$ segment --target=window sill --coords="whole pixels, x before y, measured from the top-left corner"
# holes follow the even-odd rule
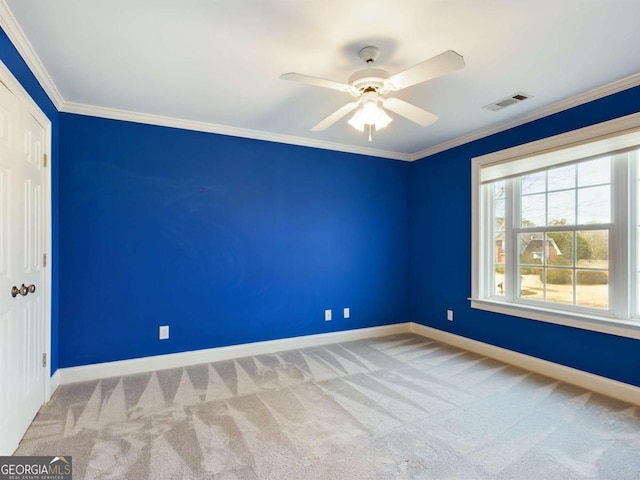
[[[560,325],[636,339],[640,339],[640,323],[636,321],[618,319],[606,316],[585,315],[561,312],[554,310],[527,305],[523,305],[484,299],[470,298],[472,308],[496,313],[503,314]]]

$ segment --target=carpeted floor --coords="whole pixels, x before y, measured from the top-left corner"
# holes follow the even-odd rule
[[[62,386],[37,416],[15,454],[20,455],[73,455],[74,479],[307,479],[636,479],[640,477],[640,408],[614,400],[411,334],[406,334],[285,352]]]

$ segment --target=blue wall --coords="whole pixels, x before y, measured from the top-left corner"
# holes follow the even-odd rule
[[[470,158],[640,111],[640,87],[625,91],[435,155],[411,164],[293,146],[64,114],[60,115],[5,34],[0,29],[0,58],[53,123],[53,243],[52,354],[51,369],[164,353],[392,323],[411,320],[440,329],[640,386],[640,341],[470,309]],[[171,325],[171,340],[158,342],[157,331],[160,324]],[[352,318],[344,321],[339,313],[345,305],[352,309]],[[323,322],[323,309],[334,309],[334,321]],[[455,322],[446,322],[445,309],[455,309]]]
[[[59,289],[58,276],[58,194],[59,158],[58,154],[59,136],[58,113],[55,107],[3,30],[0,27],[0,59],[28,93],[51,122],[52,126],[52,156],[51,160],[52,204],[52,252],[50,252],[52,263],[52,270],[51,355],[50,370],[53,374],[58,369],[58,293]]]
[[[61,113],[61,174],[60,367],[65,367],[250,342],[408,321],[408,169],[408,163],[302,147]],[[170,340],[158,341],[158,325],[170,325]],[[324,322],[325,308],[333,309],[334,321]],[[351,307],[351,319],[342,319],[342,307]]]
[[[509,130],[487,137],[412,163],[410,176],[411,242],[410,254],[411,320],[425,325],[621,381],[640,386],[640,341],[636,340],[471,309],[467,299],[471,293],[471,158],[640,111],[640,86]],[[446,309],[455,309],[455,322],[447,322]]]

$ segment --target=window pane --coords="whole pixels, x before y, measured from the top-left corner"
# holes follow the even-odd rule
[[[543,273],[543,269],[538,267],[538,268],[525,267],[520,269],[520,292],[518,297],[533,300],[544,300],[544,287],[541,280]]]
[[[535,195],[522,196],[521,203],[520,227],[542,226],[546,225],[545,215],[546,211],[546,194],[537,194]]]
[[[546,300],[550,302],[566,304],[574,304],[573,293],[573,270],[569,268],[548,268],[545,275],[546,281]]]
[[[577,270],[576,275],[577,280],[576,293],[577,305],[593,308],[608,309],[609,304],[608,299],[609,290],[608,281],[608,270]]]
[[[541,307],[562,316],[560,312],[599,316],[606,311],[603,320],[624,320],[640,322],[640,146],[633,152],[600,153],[587,160],[580,160],[575,153],[597,151],[584,148],[581,143],[579,148],[549,150],[540,158],[514,157],[514,167],[505,164],[503,153],[495,157],[496,165],[492,164],[490,157],[474,163],[474,169],[480,167],[479,183],[473,189],[481,193],[480,209],[474,207],[474,226],[482,222],[475,245],[480,245],[479,262],[473,270],[483,276],[473,279],[473,293],[489,299],[500,300],[501,305],[514,304],[513,312],[534,311]],[[615,263],[611,261],[610,244],[615,239]],[[600,152],[607,142],[600,139],[594,147]],[[625,133],[624,142],[639,141]],[[622,189],[617,183],[618,179],[626,181]],[[624,272],[614,270],[618,264],[622,265]],[[491,168],[483,178],[483,167]],[[623,144],[611,143],[612,150]],[[541,169],[533,173],[525,168]]]
[[[525,233],[518,235],[519,255],[519,261],[520,265],[540,265],[543,263],[544,253],[544,234],[540,233]]]
[[[609,230],[595,230],[589,231],[576,232],[576,253],[577,259],[576,263],[578,267],[609,269]]]
[[[504,235],[505,223],[505,181],[499,181],[493,183],[493,215],[494,219],[493,224],[493,241],[494,255],[493,262],[494,264],[492,277],[493,291],[494,295],[504,296],[505,283],[505,277],[504,273],[505,267],[505,239]]]
[[[570,190],[568,191],[564,191],[549,193],[548,198],[548,223],[551,225],[571,225],[575,224],[575,190]]]
[[[562,167],[549,170],[548,175],[548,191],[571,189],[575,188],[576,184],[576,165],[570,165],[568,166]]]
[[[611,190],[609,184],[604,186],[582,188],[578,189],[578,224],[610,223],[611,219]]]
[[[505,206],[505,201],[503,197],[502,199],[498,199],[494,200],[494,228],[496,231],[500,231],[504,230]]]
[[[573,266],[574,236],[573,232],[563,231],[565,232],[550,232],[546,234],[546,254],[545,256],[547,265],[558,266]]]
[[[611,182],[611,166],[610,157],[607,157],[585,162],[578,164],[578,186],[582,187],[584,186],[597,185]]]
[[[505,265],[496,263],[494,273],[494,282],[495,288],[494,295],[504,296],[505,285],[504,282],[505,278],[504,273],[505,269]]]
[[[546,172],[538,172],[521,177],[521,191],[522,195],[527,195],[546,191]]]

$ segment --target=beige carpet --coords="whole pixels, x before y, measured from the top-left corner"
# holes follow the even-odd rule
[[[411,334],[407,334],[285,352],[62,386],[38,415],[15,454],[20,455],[73,455],[74,479],[361,479],[640,479],[640,408],[613,400]]]

